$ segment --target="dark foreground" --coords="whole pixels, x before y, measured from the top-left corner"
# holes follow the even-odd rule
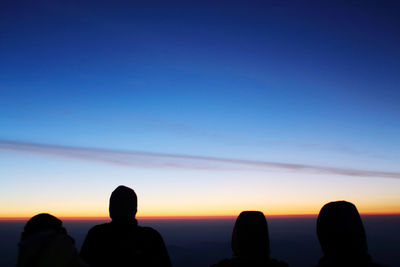
[[[230,242],[231,234],[235,219],[199,219],[177,220],[163,220],[139,220],[140,225],[153,227],[161,233],[167,246],[174,267],[186,267],[207,266],[218,261],[223,258],[231,256]],[[312,266],[316,264],[321,254],[315,231],[315,223],[316,217],[301,217],[275,218],[267,218],[269,226],[272,257],[288,262],[293,267]],[[375,261],[392,267],[400,266],[400,260],[398,256],[400,240],[400,215],[387,215],[375,216],[362,216],[368,239],[370,253]],[[14,266],[16,262],[17,244],[25,222],[20,221],[12,222],[0,221],[0,266]],[[70,235],[75,239],[77,248],[80,248],[87,232],[91,227],[104,221],[65,221],[64,223]]]

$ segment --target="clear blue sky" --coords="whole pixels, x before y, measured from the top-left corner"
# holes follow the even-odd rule
[[[295,1],[147,1],[143,3],[131,1],[2,1],[0,11],[0,139],[56,145],[206,156],[367,170],[399,172],[400,148],[400,4],[395,1]],[[16,200],[17,188],[28,181],[49,185],[48,190],[56,192],[73,180],[70,190],[77,187],[88,188],[94,183],[90,177],[116,175],[116,179],[104,177],[98,186],[107,197],[113,186],[125,182],[136,189],[139,182],[128,180],[129,172],[145,176],[156,184],[167,177],[183,177],[184,170],[127,169],[54,157],[0,150],[1,178],[0,196],[12,206],[23,205],[23,200]],[[207,180],[206,187],[213,187],[214,183],[229,184],[236,174],[243,184],[248,177],[254,178],[248,193],[267,181],[253,173],[217,173],[210,171],[190,173]],[[355,181],[351,188],[362,182],[373,188],[380,187],[393,192],[391,203],[400,211],[399,182],[393,179],[371,178],[362,180],[349,177]],[[180,178],[166,187],[171,192],[179,185],[185,193],[195,191]],[[326,180],[337,182],[344,177],[320,175],[321,188]],[[27,203],[42,194],[39,189],[32,193],[24,192]],[[290,173],[289,184],[308,173]],[[150,184],[143,187],[142,196],[150,198]],[[331,196],[343,197],[338,186]],[[39,210],[48,208],[42,203],[31,208]],[[366,190],[361,199],[371,198],[370,191]],[[58,181],[51,186],[47,183],[51,176]],[[249,201],[256,204],[267,200],[261,198]],[[211,192],[214,201],[221,192]],[[100,174],[100,168],[112,168]],[[178,207],[176,213],[185,213]],[[209,177],[219,177],[217,182]]]

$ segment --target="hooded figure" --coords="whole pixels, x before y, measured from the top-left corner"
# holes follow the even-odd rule
[[[171,266],[168,254],[163,240],[160,234],[155,230],[149,227],[140,227],[135,217],[137,210],[137,198],[134,190],[125,186],[119,186],[111,194],[109,205],[109,212],[112,222],[98,225],[90,229],[82,246],[80,253],[81,258],[92,267],[109,266],[117,267],[122,266],[126,267],[133,266],[161,266]]]
[[[79,259],[76,249],[74,245],[74,241],[71,237],[67,235],[66,229],[62,225],[62,221],[51,215],[43,213],[33,217],[27,222],[21,235],[21,240],[18,245],[19,247],[17,263],[17,267],[75,267],[86,266]]]
[[[231,245],[234,256],[233,258],[223,260],[217,264],[210,266],[214,267],[235,266],[242,266],[251,267],[255,266],[276,267],[283,267],[288,266],[287,264],[270,258],[269,234],[267,222],[263,213],[259,211],[243,211],[236,220],[232,235],[232,240]]]
[[[129,221],[134,220],[137,210],[137,198],[136,193],[132,189],[125,186],[118,186],[112,193],[110,197],[109,204],[109,212],[110,218],[114,221]]]
[[[359,266],[372,267],[383,266],[372,263],[371,258],[368,252],[366,236],[362,221],[356,207],[351,203],[344,201],[338,201],[336,202],[331,202],[323,206],[319,214],[317,221],[317,233],[323,254],[323,256],[319,262],[318,267],[351,266]]]

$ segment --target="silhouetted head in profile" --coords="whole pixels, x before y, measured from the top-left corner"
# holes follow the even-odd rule
[[[371,259],[368,252],[366,236],[362,221],[357,209],[354,204],[344,201],[336,201],[324,205],[319,214],[317,221],[317,234],[324,255],[319,264],[321,266],[378,266],[372,264]]]
[[[272,267],[287,267],[287,264],[270,258],[270,254],[269,235],[267,222],[263,213],[259,211],[242,211],[236,221],[233,229],[231,245],[234,257],[230,259],[225,259],[216,264],[210,266],[215,267],[225,267],[236,266],[251,267],[255,266]]]
[[[112,220],[119,221],[131,220],[135,217],[137,210],[137,197],[135,192],[131,188],[121,185],[116,188],[112,193],[110,198],[109,207],[109,213]]]
[[[243,211],[238,217],[235,224],[233,231],[231,244],[233,252],[236,257],[252,257],[256,256],[269,257],[270,252],[268,227],[267,222],[263,213],[258,211]]]
[[[80,260],[74,245],[74,241],[67,233],[66,229],[62,226],[62,221],[51,215],[46,213],[42,213],[33,217],[27,222],[21,235],[21,239],[18,245],[19,247],[18,254],[17,267],[30,267],[34,266],[47,267],[52,267],[56,266],[61,267],[72,267],[85,266]]]

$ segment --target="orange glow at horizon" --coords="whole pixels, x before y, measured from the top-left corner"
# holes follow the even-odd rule
[[[165,216],[141,216],[135,217],[139,220],[201,220],[224,219],[237,219],[238,214],[234,215],[225,215],[217,216],[207,215],[189,216],[185,215],[177,216],[179,215]],[[55,216],[62,220],[69,221],[83,220],[94,221],[110,221],[110,218],[106,216],[87,216],[83,217],[77,216]],[[265,216],[268,218],[295,218],[316,217],[319,215],[317,214],[271,214]],[[30,219],[30,216],[21,216],[15,217],[5,216],[1,216],[0,221],[25,221]],[[400,216],[400,212],[390,212],[388,213],[360,213],[361,216]]]
[[[39,184],[23,184],[28,189],[23,196],[15,193],[1,196],[3,200],[0,209],[0,218],[29,218],[40,213],[49,213],[60,218],[108,218],[109,197],[113,189],[120,184],[124,184],[134,189],[138,197],[138,218],[178,218],[237,217],[243,210],[260,210],[267,216],[295,216],[314,215],[318,214],[323,205],[332,201],[345,200],[355,204],[361,214],[400,214],[400,197],[398,189],[400,184],[400,179],[364,179],[362,184],[359,179],[348,177],[323,177],[319,175],[278,173],[266,176],[260,172],[244,177],[242,173],[225,173],[226,177],[221,174],[210,173],[207,177],[204,173],[193,171],[168,175],[167,171],[163,173],[164,177],[155,186],[153,176],[149,173],[135,176],[144,178],[136,181],[121,181],[95,187],[91,184],[83,184],[78,187],[73,182],[62,186],[49,183]],[[106,182],[112,174],[105,175]]]
[[[222,211],[217,210],[211,211],[200,210],[196,211],[182,211],[176,210],[165,211],[139,212],[136,217],[139,219],[200,219],[227,218],[235,218],[244,210],[260,210],[268,217],[292,217],[313,216],[317,216],[321,207],[310,207],[306,209],[293,209],[288,208],[279,210],[277,209],[253,209],[242,209],[240,210],[234,209]],[[10,212],[0,212],[0,220],[21,220],[28,219],[37,214],[42,213],[49,213],[59,218],[69,220],[86,220],[84,219],[93,220],[109,220],[109,216],[107,212],[94,212],[59,210],[45,210],[41,211],[37,210],[38,211]],[[400,210],[396,207],[365,207],[361,205],[358,209],[361,215],[400,215]]]

